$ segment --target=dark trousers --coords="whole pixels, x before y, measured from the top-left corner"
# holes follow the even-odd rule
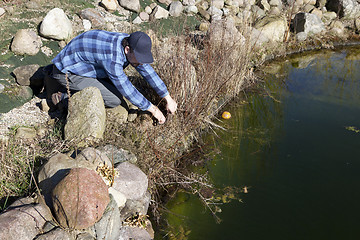
[[[114,107],[119,106],[122,102],[123,97],[112,82],[108,79],[98,79],[87,77],[80,76],[70,73],[66,74],[66,75],[58,70],[54,64],[51,69],[45,78],[45,85],[47,94],[47,98],[50,99],[52,94],[60,91],[67,94],[67,87],[68,85],[71,94],[73,94],[84,89],[88,87],[95,87],[99,89],[101,93],[106,107]],[[48,67],[51,68],[51,66]]]

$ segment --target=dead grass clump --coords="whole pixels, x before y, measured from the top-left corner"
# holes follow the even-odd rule
[[[34,176],[47,159],[60,152],[64,152],[69,150],[67,144],[61,138],[61,134],[62,124],[55,124],[53,130],[47,136],[42,138],[38,137],[31,140],[26,140],[16,139],[14,136],[16,132],[16,127],[10,134],[8,142],[0,142],[0,149],[0,211],[6,208],[14,200],[20,197],[28,196],[36,191],[33,181],[37,178]]]

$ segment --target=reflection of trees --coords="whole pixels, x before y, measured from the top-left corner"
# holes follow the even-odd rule
[[[356,76],[360,75],[359,61],[348,60],[347,57],[350,52],[340,51],[324,50],[290,57],[282,62],[276,61],[269,63],[261,78],[266,80],[250,93],[248,92],[239,98],[242,100],[234,101],[238,103],[245,99],[247,103],[235,104],[227,107],[226,110],[231,112],[233,118],[228,121],[225,120],[220,124],[228,130],[220,130],[216,131],[217,136],[213,136],[215,144],[221,149],[221,154],[216,158],[224,162],[221,170],[214,170],[215,174],[236,175],[235,171],[245,163],[241,163],[240,159],[258,156],[258,158],[269,148],[277,136],[276,134],[282,134],[283,120],[286,109],[284,109],[283,99],[290,94],[295,97],[298,95],[302,97],[308,97],[320,101],[325,101],[329,103],[341,103],[341,98],[358,98],[359,90],[359,84]],[[304,67],[300,69],[293,66],[301,66]],[[350,88],[345,84],[351,84]]]

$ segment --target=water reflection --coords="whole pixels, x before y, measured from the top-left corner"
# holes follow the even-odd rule
[[[230,104],[225,110],[232,112],[232,119],[219,123],[228,130],[218,130],[216,135],[206,136],[206,140],[212,143],[222,151],[208,165],[210,176],[216,187],[221,188],[231,186],[239,188],[248,187],[249,194],[239,193],[242,202],[236,201],[221,205],[222,212],[218,214],[223,221],[217,225],[212,216],[194,196],[183,192],[167,206],[173,214],[167,213],[167,219],[174,233],[181,233],[175,239],[333,239],[355,239],[360,233],[358,226],[360,222],[356,214],[359,210],[360,193],[356,191],[360,186],[360,162],[357,158],[360,154],[360,133],[352,130],[360,128],[359,92],[360,61],[358,48],[350,48],[336,51],[318,51],[305,56],[294,56],[281,62],[271,62],[264,71],[265,82],[260,86],[261,90],[247,96],[247,103]]]

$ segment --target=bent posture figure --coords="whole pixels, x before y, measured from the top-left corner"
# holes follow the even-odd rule
[[[71,91],[76,92],[90,86],[97,87],[101,93],[106,107],[115,107],[121,104],[122,97],[126,98],[133,104],[142,110],[151,112],[161,125],[166,121],[165,117],[161,111],[149,101],[135,88],[126,75],[123,70],[130,64],[134,67],[156,92],[160,97],[165,99],[167,104],[166,108],[169,113],[173,114],[177,108],[177,104],[170,95],[164,83],[150,65],[153,61],[151,50],[151,40],[149,36],[143,32],[138,31],[130,34],[111,32],[100,30],[93,30],[81,34],[73,39],[52,61],[54,65],[52,71],[52,78],[61,86],[60,93],[53,93],[52,100],[54,104],[68,97],[66,91],[67,81]]]

